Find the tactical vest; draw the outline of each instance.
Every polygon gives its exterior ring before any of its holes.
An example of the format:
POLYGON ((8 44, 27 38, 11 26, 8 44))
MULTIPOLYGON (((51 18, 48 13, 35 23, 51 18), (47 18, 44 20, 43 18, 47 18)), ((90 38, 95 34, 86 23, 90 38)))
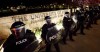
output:
POLYGON ((35 41, 37 40, 34 33, 33 32, 31 32, 31 30, 26 30, 26 32, 23 38, 15 39, 15 37, 13 35, 10 35, 6 42, 4 43, 4 52, 29 52, 30 51, 30 52, 33 52, 38 45, 37 44, 38 44, 38 41, 35 41), (35 46, 30 49, 30 44, 32 43, 35 46), (26 51, 23 51, 26 50, 26 51), (34 44, 35 44, 35 45, 34 44), (32 50, 31 49, 32 49, 32 50), (29 51, 28 51, 29 50, 29 51), (30 50, 31 50, 31 51, 30 50))

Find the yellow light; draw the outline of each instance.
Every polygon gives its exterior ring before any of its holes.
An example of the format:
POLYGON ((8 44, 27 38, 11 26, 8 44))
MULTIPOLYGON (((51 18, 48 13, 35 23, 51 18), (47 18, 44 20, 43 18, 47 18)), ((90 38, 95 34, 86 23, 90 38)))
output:
POLYGON ((73 16, 72 17, 73 21, 76 23, 77 23, 77 20, 75 15, 73 16))
POLYGON ((40 33, 36 33, 36 35, 35 35, 37 39, 39 42, 40 43, 42 41, 41 36, 41 31, 40 33))
POLYGON ((3 52, 4 48, 2 47, 3 43, 0 47, 0 52, 3 52))
POLYGON ((59 25, 56 25, 57 30, 61 30, 63 27, 61 22, 59 25))
POLYGON ((75 9, 78 10, 80 10, 80 8, 75 9))
POLYGON ((90 6, 85 6, 88 7, 90 6))
POLYGON ((100 7, 100 4, 99 5, 100 7))

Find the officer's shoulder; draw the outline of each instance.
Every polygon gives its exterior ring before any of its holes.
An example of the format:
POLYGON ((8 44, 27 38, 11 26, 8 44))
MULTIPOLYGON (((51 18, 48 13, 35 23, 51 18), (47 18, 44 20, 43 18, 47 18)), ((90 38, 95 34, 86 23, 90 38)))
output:
POLYGON ((57 25, 54 23, 52 23, 52 25, 57 25))
POLYGON ((48 24, 46 23, 42 26, 46 26, 48 24))
POLYGON ((47 24, 45 24, 41 27, 43 28, 47 26, 47 24))
POLYGON ((9 34, 11 35, 6 39, 13 38, 14 38, 14 35, 13 34, 9 34))
POLYGON ((34 34, 31 30, 27 29, 26 28, 26 33, 33 34, 34 34))

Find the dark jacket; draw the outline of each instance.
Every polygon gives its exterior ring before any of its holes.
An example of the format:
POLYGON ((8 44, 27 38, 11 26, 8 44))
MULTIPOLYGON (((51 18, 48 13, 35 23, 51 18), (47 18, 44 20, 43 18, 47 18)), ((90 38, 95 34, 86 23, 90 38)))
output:
POLYGON ((63 20, 63 27, 66 28, 70 28, 73 22, 72 18, 68 18, 64 17, 63 20))
POLYGON ((44 24, 42 28, 42 35, 41 33, 42 40, 43 38, 46 42, 46 36, 49 28, 53 27, 54 26, 56 25, 53 23, 49 25, 48 24, 44 24))
MULTIPOLYGON (((3 45, 4 51, 5 52, 23 52, 26 47, 34 41, 36 40, 35 34, 32 32, 30 31, 32 30, 26 30, 26 32, 24 36, 24 37, 18 39, 17 40, 13 34, 11 34, 3 45)), ((34 47, 33 49, 35 49, 34 47)))
POLYGON ((79 12, 77 16, 77 19, 79 23, 83 23, 85 19, 85 13, 83 12, 79 12))

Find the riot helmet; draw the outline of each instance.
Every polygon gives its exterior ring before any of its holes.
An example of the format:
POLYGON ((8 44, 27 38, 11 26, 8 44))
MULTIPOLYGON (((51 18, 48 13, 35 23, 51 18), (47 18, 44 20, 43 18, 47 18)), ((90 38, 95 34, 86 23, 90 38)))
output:
POLYGON ((65 13, 64 17, 69 18, 70 18, 69 12, 65 12, 65 13))
POLYGON ((19 21, 18 21, 16 22, 15 22, 12 24, 10 29, 11 29, 12 34, 16 36, 17 38, 21 36, 25 33, 25 27, 24 29, 25 24, 23 22, 19 21))
POLYGON ((50 16, 46 16, 45 19, 47 23, 47 24, 51 24, 51 17, 50 16))
POLYGON ((50 19, 52 18, 50 16, 46 16, 45 19, 45 20, 50 19))
POLYGON ((16 21, 18 22, 14 22, 11 26, 11 30, 13 28, 18 28, 22 26, 26 26, 25 25, 23 22, 19 21, 16 21))

